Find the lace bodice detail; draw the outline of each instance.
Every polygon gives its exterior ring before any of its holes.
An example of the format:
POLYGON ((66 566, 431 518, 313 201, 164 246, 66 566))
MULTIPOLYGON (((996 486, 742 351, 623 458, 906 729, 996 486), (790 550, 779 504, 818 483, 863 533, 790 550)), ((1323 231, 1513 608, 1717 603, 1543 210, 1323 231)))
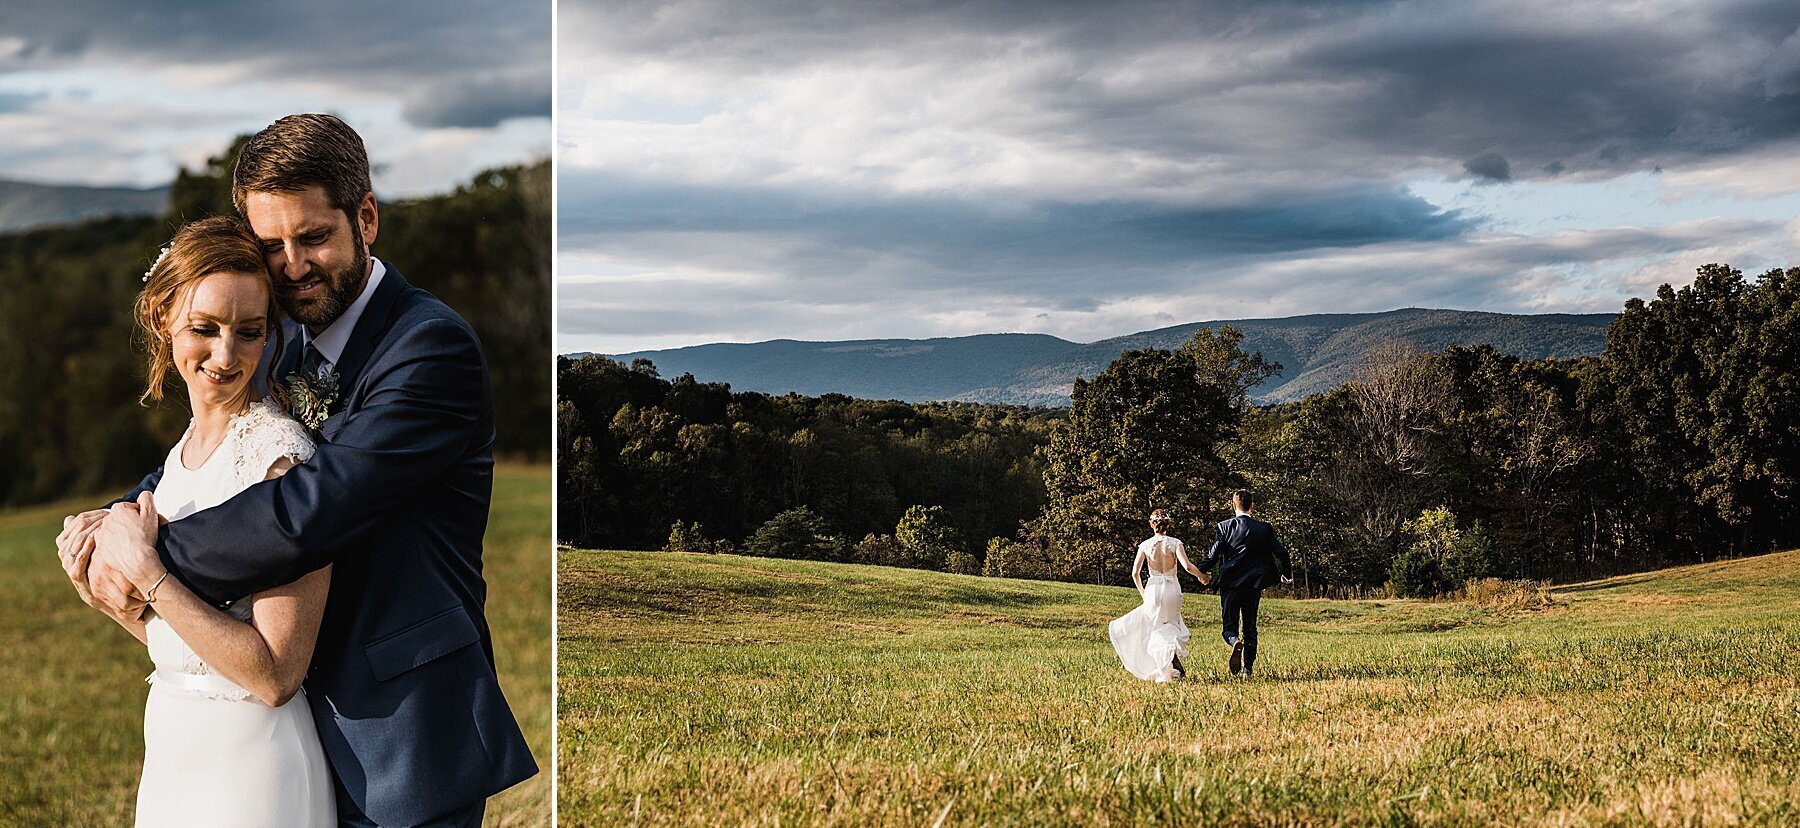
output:
MULTIPOLYGON (((153 493, 158 514, 172 522, 221 503, 267 477, 268 469, 282 457, 301 464, 312 458, 315 446, 306 429, 270 401, 259 401, 230 419, 227 436, 199 468, 191 469, 182 464, 181 453, 192 432, 192 425, 165 459, 163 475, 153 493)), ((214 676, 217 672, 194 653, 164 621, 152 614, 146 626, 149 652, 159 672, 214 676)), ((218 691, 207 691, 206 695, 237 700, 249 698, 250 693, 220 679, 218 691)), ((251 618, 251 600, 237 601, 226 611, 245 622, 251 618)))
POLYGON ((1176 571, 1181 558, 1185 553, 1185 547, 1179 539, 1165 535, 1154 535, 1140 544, 1139 550, 1146 558, 1146 567, 1150 575, 1173 575, 1176 571))

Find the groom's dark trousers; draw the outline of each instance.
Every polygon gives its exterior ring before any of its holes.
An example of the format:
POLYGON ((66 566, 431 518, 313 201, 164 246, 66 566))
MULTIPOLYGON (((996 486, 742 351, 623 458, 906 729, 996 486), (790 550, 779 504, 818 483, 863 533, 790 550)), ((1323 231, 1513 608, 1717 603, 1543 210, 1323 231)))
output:
POLYGON ((1196 566, 1203 571, 1218 570, 1211 584, 1219 590, 1223 618, 1222 635, 1227 644, 1244 641, 1244 670, 1249 671, 1254 663, 1257 650, 1257 614, 1262 590, 1279 583, 1282 578, 1291 576, 1291 565, 1288 553, 1275 534, 1272 526, 1247 514, 1241 514, 1218 524, 1214 542, 1207 554, 1196 566))
MULTIPOLYGON (((478 824, 484 799, 536 773, 534 761, 496 680, 480 556, 492 492, 493 394, 477 337, 463 319, 429 293, 411 286, 391 266, 374 291, 336 365, 341 397, 319 429, 316 456, 274 480, 252 486, 225 503, 163 527, 157 550, 172 574, 205 600, 216 604, 239 599, 333 564, 330 590, 305 688, 346 815, 363 814, 378 825, 467 824, 471 808, 478 824)), ((303 332, 286 321, 284 348, 263 355, 278 379, 299 371, 303 332)), ((156 486, 161 469, 142 481, 138 492, 156 486)))
POLYGON ((1247 672, 1253 669, 1257 651, 1257 615, 1262 588, 1244 588, 1240 589, 1220 589, 1223 620, 1222 637, 1227 644, 1232 644, 1241 639, 1244 643, 1243 668, 1247 672))

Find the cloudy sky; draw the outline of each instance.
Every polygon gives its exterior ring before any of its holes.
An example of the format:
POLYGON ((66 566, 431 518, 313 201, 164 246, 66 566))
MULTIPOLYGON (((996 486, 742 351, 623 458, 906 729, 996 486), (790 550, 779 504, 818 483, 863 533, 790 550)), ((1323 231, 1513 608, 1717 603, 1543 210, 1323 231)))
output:
POLYGON ((551 150, 551 0, 426 0, 251 3, 238 0, 5 0, 0 12, 0 179, 59 184, 161 186, 182 166, 194 167, 227 147, 234 136, 255 131, 282 115, 304 111, 334 111, 359 130, 369 147, 378 192, 387 198, 446 191, 479 169, 546 156, 551 150))
POLYGON ((564 0, 559 9, 560 350, 626 351, 721 341, 941 336, 1000 331, 1046 332, 1081 342, 1186 321, 1421 306, 1523 312, 1607 312, 1716 260, 1753 272, 1800 262, 1800 4, 1777 2, 1408 2, 823 2, 819 0, 564 0))

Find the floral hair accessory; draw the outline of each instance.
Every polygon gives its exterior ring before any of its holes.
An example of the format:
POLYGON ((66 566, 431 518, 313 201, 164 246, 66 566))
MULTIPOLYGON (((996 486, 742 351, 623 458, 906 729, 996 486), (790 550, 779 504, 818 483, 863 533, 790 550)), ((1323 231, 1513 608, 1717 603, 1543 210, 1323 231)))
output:
POLYGON ((141 281, 147 284, 157 265, 167 256, 171 249, 170 245, 161 248, 157 257, 153 262, 149 269, 145 271, 141 281))
POLYGON ((1162 521, 1171 520, 1168 512, 1162 509, 1155 509, 1148 518, 1153 521, 1162 521))

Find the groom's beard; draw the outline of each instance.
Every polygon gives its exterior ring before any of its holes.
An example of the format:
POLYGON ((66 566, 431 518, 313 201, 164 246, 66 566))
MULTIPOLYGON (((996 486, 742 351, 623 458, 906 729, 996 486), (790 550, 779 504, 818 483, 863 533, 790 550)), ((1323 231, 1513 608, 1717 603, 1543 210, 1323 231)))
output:
POLYGON ((360 229, 352 222, 351 229, 356 249, 353 261, 340 270, 314 274, 322 283, 323 291, 317 296, 302 302, 297 301, 286 283, 276 291, 277 302, 289 317, 315 331, 328 326, 342 315, 361 293, 370 264, 367 248, 360 235, 360 229))

